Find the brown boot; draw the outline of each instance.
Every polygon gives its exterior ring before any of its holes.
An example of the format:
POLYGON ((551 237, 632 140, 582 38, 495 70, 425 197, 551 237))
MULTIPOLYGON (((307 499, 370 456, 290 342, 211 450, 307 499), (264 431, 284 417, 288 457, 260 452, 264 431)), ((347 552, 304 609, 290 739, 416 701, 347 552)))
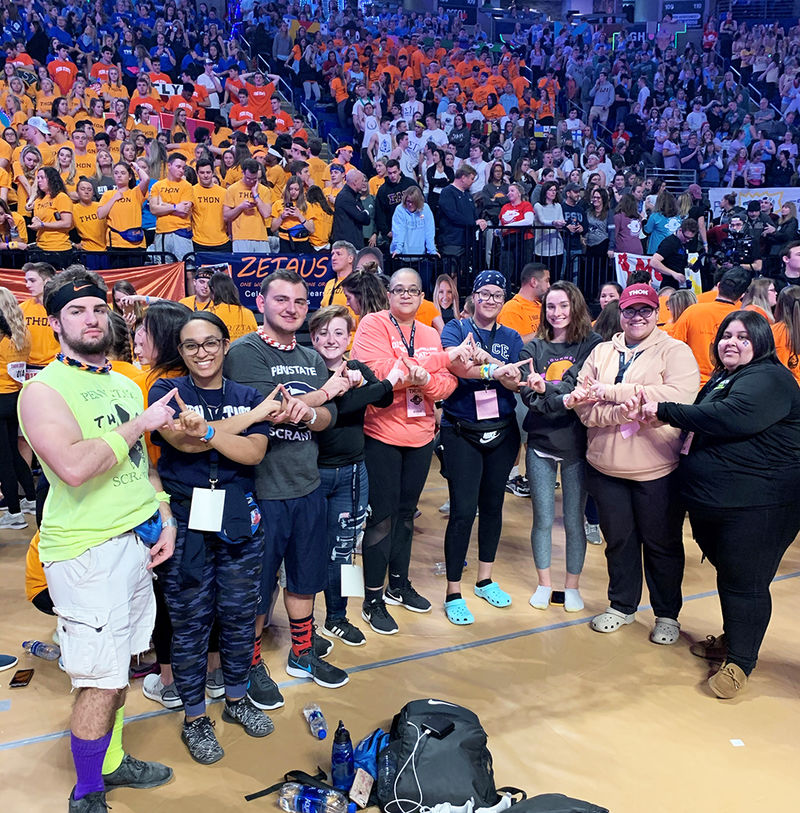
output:
POLYGON ((708 679, 708 685, 716 696, 722 699, 730 699, 734 698, 744 691, 748 681, 748 677, 738 665, 726 661, 721 666, 718 672, 708 679))

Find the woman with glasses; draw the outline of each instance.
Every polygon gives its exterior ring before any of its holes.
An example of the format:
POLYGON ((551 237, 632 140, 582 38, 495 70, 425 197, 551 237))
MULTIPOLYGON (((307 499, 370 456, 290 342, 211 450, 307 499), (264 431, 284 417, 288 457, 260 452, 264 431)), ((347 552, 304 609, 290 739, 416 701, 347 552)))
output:
POLYGON ((606 554, 609 577, 609 607, 590 623, 596 632, 609 633, 634 622, 643 586, 642 562, 656 621, 649 640, 658 644, 674 644, 678 639, 684 557, 682 534, 682 513, 677 504, 674 474, 682 444, 679 430, 664 426, 650 427, 629 419, 623 405, 636 395, 651 400, 690 403, 696 395, 700 379, 698 368, 690 348, 657 328, 659 302, 657 292, 647 284, 628 285, 619 299, 622 332, 595 347, 578 375, 578 387, 569 403, 588 430, 586 482, 599 510, 600 526, 606 542, 606 554))
POLYGON ((514 393, 519 389, 520 373, 516 363, 522 346, 521 336, 514 330, 497 324, 496 320, 505 300, 506 278, 497 271, 488 270, 479 273, 473 286, 474 316, 448 322, 441 336, 444 348, 456 347, 469 338, 476 347, 472 359, 481 365, 454 365, 450 370, 458 375, 458 385, 444 402, 441 423, 441 437, 449 490, 450 512, 444 542, 447 582, 444 608, 449 622, 458 625, 473 624, 474 618, 461 593, 462 570, 476 513, 479 508, 478 533, 478 568, 474 593, 492 606, 501 608, 511 605, 511 598, 491 577, 501 533, 505 484, 519 449, 520 436, 515 416, 516 399, 514 393))
POLYGON ((218 761, 224 754, 206 712, 206 665, 211 627, 216 619, 220 626, 220 652, 226 699, 222 715, 225 722, 241 725, 249 736, 264 737, 274 729, 271 720, 255 707, 246 694, 250 666, 264 542, 260 515, 255 498, 254 466, 262 460, 267 448, 268 426, 265 422, 273 405, 252 388, 223 378, 222 367, 230 342, 226 326, 215 314, 200 312, 191 314, 180 330, 177 349, 189 375, 159 380, 149 389, 150 404, 176 387, 174 428, 153 432, 152 439, 162 450, 157 466, 179 528, 174 555, 158 572, 173 627, 172 670, 185 714, 181 736, 193 759, 205 765, 218 761))
POLYGON ((380 380, 385 378, 393 368, 402 372, 404 377, 395 384, 392 405, 383 409, 368 407, 364 422, 365 459, 370 485, 370 514, 363 541, 365 592, 362 616, 374 631, 386 635, 396 634, 398 626, 386 609, 386 603, 403 606, 413 612, 429 612, 432 604, 413 588, 409 579, 414 514, 430 465, 435 429, 434 402, 447 397, 456 386, 456 380, 446 369, 456 357, 466 361, 470 355, 469 342, 443 352, 438 331, 416 320, 423 293, 421 279, 415 270, 404 268, 394 273, 389 282, 389 310, 368 314, 361 319, 353 343, 351 357, 366 364, 380 380), (389 585, 383 591, 388 569, 389 585))
POLYGON ((578 372, 601 337, 593 332, 588 308, 580 290, 570 282, 560 281, 552 284, 542 299, 542 316, 535 338, 524 346, 519 357, 530 361, 531 384, 522 389, 522 399, 528 409, 522 428, 527 432, 526 472, 530 484, 533 509, 531 544, 538 580, 537 587, 529 602, 534 609, 545 610, 549 607, 552 593, 551 568, 552 529, 555 518, 555 484, 559 467, 562 487, 564 527, 566 538, 566 566, 564 610, 576 613, 585 607, 579 591, 579 581, 584 562, 587 538, 584 526, 586 433, 582 424, 569 410, 578 372))

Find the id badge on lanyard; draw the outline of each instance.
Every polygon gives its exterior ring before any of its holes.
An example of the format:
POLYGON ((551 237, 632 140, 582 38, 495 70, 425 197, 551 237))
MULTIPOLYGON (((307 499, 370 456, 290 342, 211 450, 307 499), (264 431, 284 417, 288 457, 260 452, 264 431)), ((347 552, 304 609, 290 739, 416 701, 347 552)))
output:
MULTIPOLYGON (((225 502, 225 489, 219 489, 215 487, 218 480, 218 452, 212 449, 209 458, 209 488, 193 487, 188 526, 190 530, 218 533, 222 530, 222 525, 225 502)), ((213 408, 206 402, 201 393, 197 391, 198 398, 211 415, 215 410, 218 414, 220 407, 213 408)), ((222 403, 224 403, 224 394, 225 388, 223 382, 222 403)))

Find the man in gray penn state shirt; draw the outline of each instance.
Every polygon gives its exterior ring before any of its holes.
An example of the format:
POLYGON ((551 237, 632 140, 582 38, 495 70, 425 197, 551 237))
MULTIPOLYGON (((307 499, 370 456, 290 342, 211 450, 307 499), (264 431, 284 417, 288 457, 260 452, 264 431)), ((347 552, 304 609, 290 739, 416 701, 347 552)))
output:
POLYGON ((280 564, 284 561, 287 581, 284 598, 291 629, 292 645, 286 669, 291 676, 311 678, 319 685, 333 689, 349 682, 346 672, 322 660, 313 643, 313 598, 326 586, 327 562, 326 506, 317 466, 317 445, 312 433, 325 429, 336 417, 336 407, 327 401, 338 394, 339 376, 330 385, 324 360, 314 351, 297 345, 294 332, 301 327, 308 311, 308 288, 296 272, 277 270, 265 278, 256 304, 264 317, 262 327, 232 343, 226 359, 223 373, 231 380, 254 387, 264 395, 284 400, 284 411, 272 419, 266 456, 256 469, 256 490, 266 541, 261 583, 261 597, 256 623, 256 642, 247 695, 259 708, 272 709, 283 705, 283 698, 260 657, 261 636, 280 564), (280 384, 280 395, 273 393, 280 384))

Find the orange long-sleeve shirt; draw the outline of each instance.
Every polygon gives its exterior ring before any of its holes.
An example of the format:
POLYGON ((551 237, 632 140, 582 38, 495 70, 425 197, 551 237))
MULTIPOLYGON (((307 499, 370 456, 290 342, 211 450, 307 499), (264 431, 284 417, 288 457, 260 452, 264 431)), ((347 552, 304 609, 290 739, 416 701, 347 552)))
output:
POLYGON ((800 362, 797 355, 793 351, 791 346, 787 328, 783 322, 777 322, 771 326, 775 341, 777 355, 780 362, 790 370, 800 386, 800 362))
POLYGON ((683 312, 675 323, 670 333, 672 337, 688 344, 697 362, 701 376, 700 382, 702 386, 708 381, 714 369, 711 357, 711 347, 720 324, 728 313, 736 309, 736 305, 732 303, 723 301, 714 301, 693 304, 683 312))
MULTIPOLYGON (((387 444, 418 448, 430 442, 435 434, 434 402, 450 395, 457 385, 457 379, 447 371, 448 354, 443 351, 438 331, 417 321, 415 325, 414 346, 414 361, 430 373, 429 383, 417 389, 423 394, 424 416, 410 418, 407 412, 407 392, 405 388, 395 390, 392 405, 382 409, 367 407, 364 426, 365 434, 387 444)), ((411 327, 401 326, 405 344, 387 311, 365 315, 360 322, 354 338, 351 357, 368 365, 379 379, 383 380, 398 360, 409 356, 406 344, 410 342, 411 327)))

